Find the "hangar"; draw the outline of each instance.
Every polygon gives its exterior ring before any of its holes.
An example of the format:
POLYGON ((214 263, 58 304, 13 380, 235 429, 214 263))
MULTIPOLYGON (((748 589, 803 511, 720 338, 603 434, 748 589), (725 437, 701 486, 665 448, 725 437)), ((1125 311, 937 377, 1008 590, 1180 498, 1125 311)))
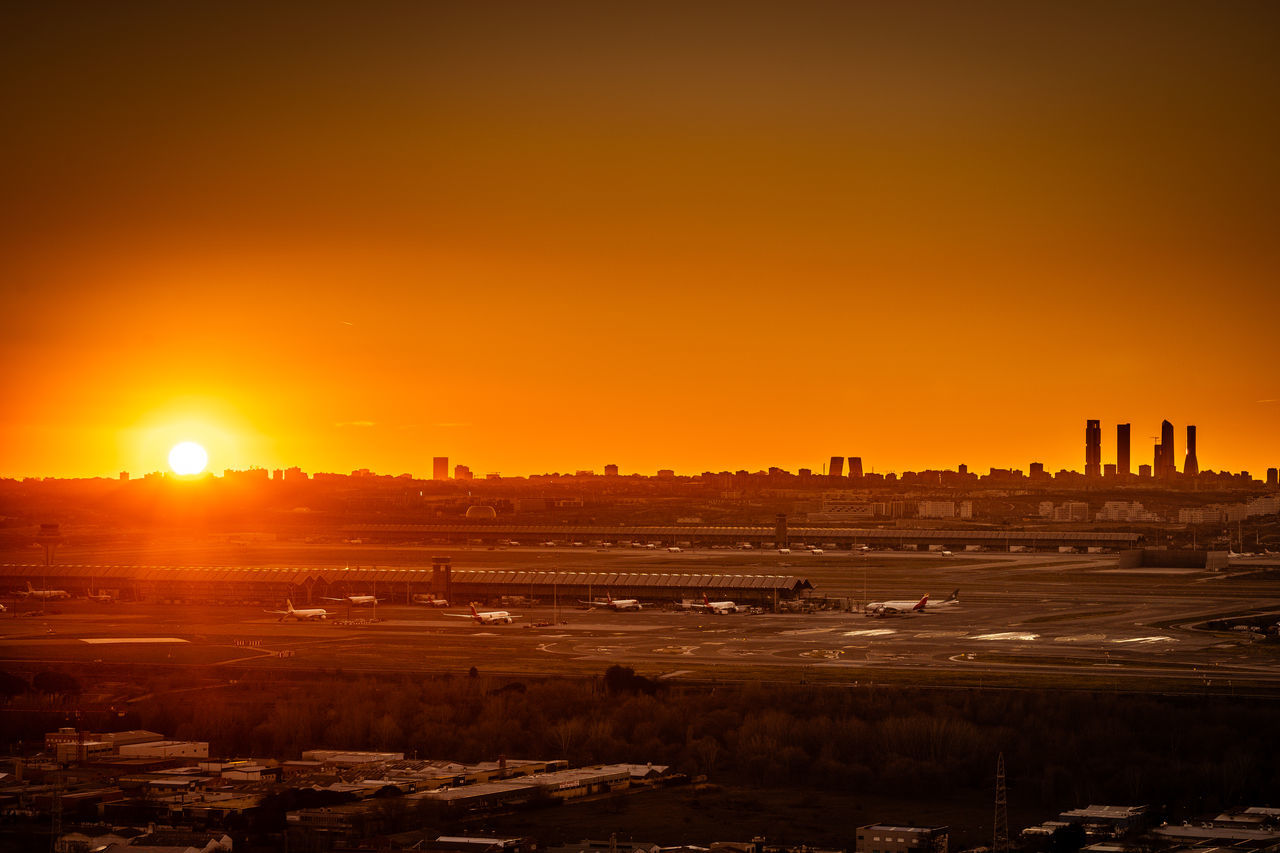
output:
POLYGON ((433 566, 372 568, 258 568, 160 566, 0 565, 0 587, 20 590, 29 581, 63 589, 76 596, 102 591, 122 600, 170 603, 229 603, 277 605, 289 597, 295 604, 314 603, 351 594, 373 594, 392 603, 410 603, 416 595, 431 595, 455 602, 495 602, 503 597, 519 596, 548 603, 557 597, 566 602, 588 596, 634 597, 657 604, 710 594, 732 595, 741 603, 764 605, 795 598, 814 587, 808 579, 789 575, 641 573, 452 569, 448 558, 435 558, 433 566))

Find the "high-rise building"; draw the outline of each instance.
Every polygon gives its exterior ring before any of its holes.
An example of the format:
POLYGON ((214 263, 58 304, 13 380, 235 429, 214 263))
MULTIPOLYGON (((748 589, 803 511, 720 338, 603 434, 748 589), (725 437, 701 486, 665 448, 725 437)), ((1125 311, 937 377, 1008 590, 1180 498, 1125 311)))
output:
POLYGON ((1192 425, 1188 425, 1187 430, 1187 447, 1183 470, 1184 475, 1189 476, 1195 476, 1199 473, 1198 462, 1196 451, 1196 426, 1192 425))
POLYGON ((1116 471, 1119 476, 1126 477, 1131 474, 1131 444, 1130 440, 1131 424, 1117 424, 1117 458, 1116 471))
POLYGON ((829 469, 828 474, 833 477, 843 477, 844 457, 840 456, 834 456, 830 458, 829 469))
POLYGON ((848 457, 848 476, 851 478, 861 478, 863 475, 863 470, 861 457, 848 457))
POLYGON ((1091 478, 1099 478, 1101 474, 1101 437, 1100 420, 1087 420, 1086 424, 1085 471, 1085 476, 1091 478))
POLYGON ((1280 468, 1273 467, 1266 470, 1266 485, 1270 487, 1275 487, 1280 484, 1280 468))
POLYGON ((445 480, 449 479, 448 462, 448 457, 433 457, 433 480, 445 480))
POLYGON ((1045 477, 1044 464, 1041 462, 1031 462, 1029 466, 1029 477, 1035 479, 1040 479, 1045 477))
POLYGON ((473 474, 467 465, 457 464, 454 468, 454 480, 468 481, 473 479, 473 474))
POLYGON ((1176 473, 1176 451, 1173 424, 1167 420, 1163 420, 1161 426, 1161 456, 1157 470, 1157 476, 1166 479, 1171 479, 1176 473))

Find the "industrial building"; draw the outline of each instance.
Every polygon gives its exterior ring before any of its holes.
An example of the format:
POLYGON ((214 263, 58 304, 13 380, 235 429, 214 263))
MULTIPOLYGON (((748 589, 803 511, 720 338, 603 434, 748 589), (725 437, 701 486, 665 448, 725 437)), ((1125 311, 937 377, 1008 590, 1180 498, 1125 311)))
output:
POLYGON ((857 828, 856 853, 947 853, 949 840, 949 828, 945 826, 929 827, 912 827, 887 824, 874 824, 857 828))

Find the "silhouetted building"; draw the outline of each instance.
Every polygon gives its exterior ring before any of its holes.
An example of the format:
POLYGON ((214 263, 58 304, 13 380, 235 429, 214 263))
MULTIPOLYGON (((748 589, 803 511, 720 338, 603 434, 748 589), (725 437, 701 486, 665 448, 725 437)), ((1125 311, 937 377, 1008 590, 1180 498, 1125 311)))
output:
POLYGON ((454 479, 468 481, 473 479, 473 474, 467 465, 457 464, 454 468, 454 479))
POLYGON ((1115 479, 1117 476, 1117 465, 1109 463, 1104 465, 1104 479, 1115 479))
POLYGON ((1119 476, 1128 477, 1131 472, 1131 442, 1130 438, 1131 430, 1131 424, 1117 424, 1117 458, 1116 471, 1119 476))
POLYGON ((449 478, 448 465, 448 457, 433 457, 433 480, 446 480, 449 478))
POLYGON ((967 464, 961 463, 957 469, 957 473, 962 476, 967 476, 969 472, 967 464))
POLYGON ((1199 472, 1197 455, 1196 454, 1196 427, 1193 425, 1188 425, 1187 430, 1187 447, 1183 470, 1184 475, 1189 476, 1196 476, 1199 472))
POLYGON ((1045 475, 1043 462, 1031 462, 1029 466, 1029 477, 1034 478, 1043 478, 1045 475))
POLYGON ((1174 436, 1174 426, 1167 420, 1163 420, 1161 426, 1160 446, 1155 461, 1155 473, 1158 478, 1171 479, 1176 473, 1176 452, 1174 436))
POLYGON ((1101 476, 1101 437, 1100 420, 1087 420, 1086 426, 1085 469, 1085 476, 1091 478, 1097 478, 1101 476))
POLYGON ((848 476, 851 478, 861 478, 863 475, 862 461, 860 457, 848 457, 848 476))
POLYGON ((838 477, 843 476, 844 458, 840 456, 834 456, 830 458, 829 471, 829 475, 833 477, 838 477))
POLYGON ((617 477, 619 474, 619 467, 615 464, 607 464, 604 468, 604 475, 607 477, 617 477))
POLYGON ((1143 478, 1151 478, 1153 475, 1153 468, 1149 465, 1139 465, 1138 477, 1143 478))
POLYGON ((1274 467, 1272 468, 1268 468, 1266 474, 1266 484, 1270 487, 1275 487, 1280 485, 1280 469, 1274 467))
POLYGON ((126 481, 130 480, 130 473, 127 471, 121 471, 119 474, 119 480, 126 481))

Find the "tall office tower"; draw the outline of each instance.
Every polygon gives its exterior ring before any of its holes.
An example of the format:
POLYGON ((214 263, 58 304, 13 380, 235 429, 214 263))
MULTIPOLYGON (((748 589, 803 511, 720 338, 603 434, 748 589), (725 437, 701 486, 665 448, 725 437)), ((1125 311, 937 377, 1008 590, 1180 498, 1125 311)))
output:
POLYGON ((834 456, 830 458, 829 475, 833 477, 839 477, 843 475, 844 456, 834 456))
POLYGON ((1195 476, 1199 473, 1196 449, 1196 427, 1193 425, 1188 425, 1187 430, 1187 450, 1184 463, 1183 473, 1187 476, 1195 476))
POLYGON ((1154 446, 1153 459, 1153 463, 1151 467, 1152 476, 1157 477, 1163 476, 1163 453, 1161 443, 1157 442, 1154 446))
POLYGON ((1280 484, 1280 468, 1273 467, 1266 470, 1266 485, 1270 487, 1275 487, 1280 484))
POLYGON ((1087 420, 1086 426, 1085 469, 1085 476, 1091 478, 1097 478, 1101 476, 1101 437, 1100 420, 1087 420))
POLYGON ((448 457, 433 457, 433 480, 445 480, 449 479, 448 462, 448 457))
POLYGON ((1176 474, 1176 450, 1174 436, 1174 426, 1167 420, 1163 420, 1161 426, 1161 437, 1162 469, 1158 473, 1159 477, 1170 479, 1176 474))
POLYGON ((1130 440, 1131 424, 1117 424, 1117 462, 1116 469, 1119 476, 1127 477, 1131 473, 1130 440))
POLYGON ((863 475, 863 470, 861 457, 848 457, 848 476, 851 478, 861 478, 863 475))

